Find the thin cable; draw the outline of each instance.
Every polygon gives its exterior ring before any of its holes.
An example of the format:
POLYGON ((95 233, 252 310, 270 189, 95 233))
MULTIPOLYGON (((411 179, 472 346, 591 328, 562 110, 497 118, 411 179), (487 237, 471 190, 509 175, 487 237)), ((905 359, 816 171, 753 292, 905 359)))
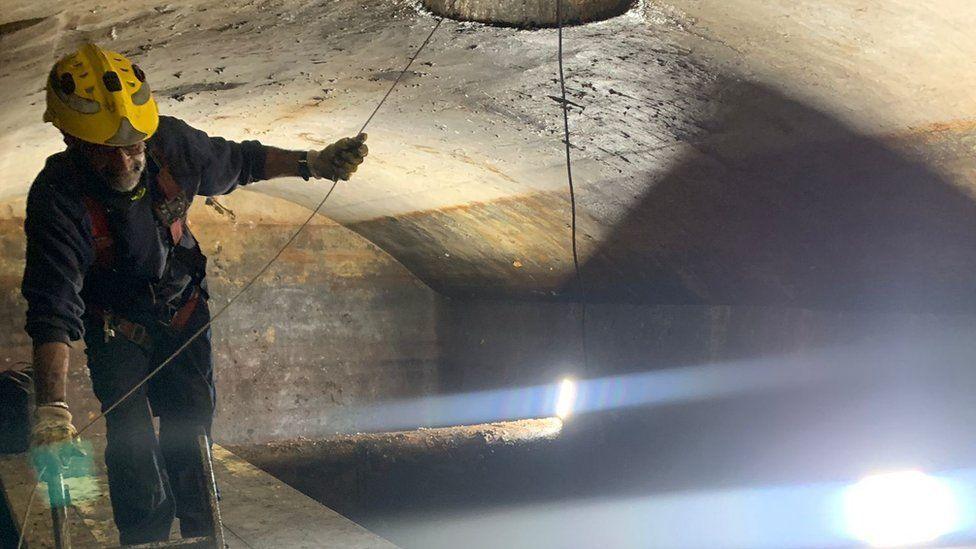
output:
MULTIPOLYGON (((337 186, 337 181, 333 181, 331 188, 315 209, 277 252, 245 285, 240 291, 236 294, 214 315, 173 353, 122 396, 78 431, 75 437, 77 439, 97 422, 120 405, 128 398, 166 366, 174 360, 193 342, 201 335, 209 329, 213 322, 217 319, 252 286, 262 276, 293 242, 317 214, 337 186)), ((33 498, 28 501, 25 516, 29 515, 30 508, 33 498)))
MULTIPOLYGON (((339 181, 335 180, 328 192, 308 217, 277 252, 245 285, 240 291, 236 294, 215 314, 184 343, 165 360, 116 401, 93 419, 78 432, 79 437, 93 425, 118 406, 182 353, 188 346, 209 329, 213 322, 217 319, 253 285, 278 259, 303 231, 319 212, 337 186, 339 181)), ((436 24, 427 37, 399 74, 360 129, 359 133, 363 133, 374 117, 392 93, 413 62, 427 45, 443 20, 438 19, 436 24)))
POLYGON ((45 471, 46 473, 46 467, 41 469, 41 470, 31 492, 27 503, 23 520, 21 525, 17 547, 17 549, 21 549, 26 535, 27 524, 29 519, 31 507, 42 478, 45 471))
POLYGON ((209 329, 213 322, 222 316, 228 309, 235 302, 269 269, 315 217, 337 186, 337 181, 333 181, 331 188, 318 205, 278 251, 227 303, 173 353, 122 396, 77 432, 76 439, 88 429, 107 414, 115 409, 165 367, 178 357, 188 346, 209 329))
POLYGON ((563 35, 562 12, 562 0, 556 0, 558 36, 558 56, 559 76, 561 92, 561 103, 563 112, 565 153, 569 192, 571 205, 571 229, 572 251, 580 310, 580 338, 584 373, 588 371, 588 356, 586 336, 586 323, 587 303, 585 286, 579 259, 577 239, 577 215, 576 198, 572 172, 570 133, 568 119, 568 110, 563 63, 563 35))
MULTIPOLYGON (((293 242, 319 212, 337 186, 338 181, 334 180, 328 192, 308 217, 277 252, 245 285, 240 291, 236 294, 196 332, 182 345, 158 366, 116 401, 93 419, 76 434, 77 439, 98 421, 117 407, 184 351, 189 345, 209 329, 213 322, 218 318, 262 276, 293 242)), ((436 25, 394 81, 361 128, 359 133, 363 133, 369 124, 398 84, 413 62, 427 45, 443 20, 438 18, 436 25)), ((26 517, 29 516, 34 494, 41 480, 38 480, 25 508, 25 528, 26 526, 26 517)), ((20 549, 24 534, 23 527, 17 549, 20 549)))
POLYGON ((413 56, 409 60, 406 66, 400 72, 390 88, 383 97, 363 125, 359 133, 363 133, 373 118, 390 95, 396 86, 415 60, 426 46, 436 31, 442 23, 443 19, 438 19, 434 27, 413 56))
MULTIPOLYGON (((219 317, 261 277, 312 221, 325 204, 338 184, 338 180, 333 180, 332 186, 305 221, 298 228, 272 258, 230 300, 182 345, 150 373, 86 425, 79 430, 75 438, 80 438, 83 433, 130 397, 178 356, 209 328, 219 317)), ((400 72, 386 93, 366 120, 359 132, 363 133, 373 118, 393 92, 400 80, 427 45, 444 20, 439 18, 427 37, 400 72)), ((30 513, 31 506, 34 501, 33 495, 42 481, 38 480, 30 497, 27 501, 27 507, 24 511, 25 522, 30 513)), ((21 530, 20 543, 16 546, 19 549, 24 538, 23 528, 21 530)))

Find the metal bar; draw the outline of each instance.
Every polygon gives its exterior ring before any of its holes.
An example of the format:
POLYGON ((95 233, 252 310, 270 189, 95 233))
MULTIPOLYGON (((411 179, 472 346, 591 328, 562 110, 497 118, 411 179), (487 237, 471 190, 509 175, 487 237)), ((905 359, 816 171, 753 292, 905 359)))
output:
POLYGON ((219 503, 213 466, 209 438, 205 433, 198 434, 198 444, 204 472, 204 482, 211 513, 211 520, 213 545, 214 549, 225 549, 224 539, 223 528, 220 514, 219 503))
POLYGON ((53 528, 54 541, 56 549, 71 549, 71 540, 68 525, 67 509, 70 504, 69 494, 62 475, 61 471, 57 471, 50 474, 47 480, 48 491, 53 528))

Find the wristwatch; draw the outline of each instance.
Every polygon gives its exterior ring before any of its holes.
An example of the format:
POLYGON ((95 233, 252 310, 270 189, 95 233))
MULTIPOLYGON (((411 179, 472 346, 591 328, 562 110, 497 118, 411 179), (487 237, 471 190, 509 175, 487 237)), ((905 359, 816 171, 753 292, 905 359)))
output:
POLYGON ((311 178, 311 173, 308 162, 308 157, 307 153, 300 157, 298 161, 298 168, 297 170, 300 177, 307 181, 311 178))

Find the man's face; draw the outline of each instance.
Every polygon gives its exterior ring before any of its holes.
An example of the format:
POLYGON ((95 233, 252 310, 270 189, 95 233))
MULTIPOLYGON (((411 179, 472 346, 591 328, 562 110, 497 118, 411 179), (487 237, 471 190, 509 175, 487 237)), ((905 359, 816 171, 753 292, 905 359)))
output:
POLYGON ((94 171, 103 178, 112 189, 119 192, 129 192, 137 186, 146 164, 145 157, 145 143, 141 142, 130 146, 120 147, 93 144, 80 141, 75 141, 68 145, 74 145, 85 155, 94 171))

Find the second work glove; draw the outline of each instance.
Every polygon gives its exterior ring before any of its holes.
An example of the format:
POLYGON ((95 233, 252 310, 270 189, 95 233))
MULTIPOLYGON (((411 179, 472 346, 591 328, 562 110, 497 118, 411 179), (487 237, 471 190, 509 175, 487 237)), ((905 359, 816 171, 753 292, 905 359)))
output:
POLYGON ((361 133, 354 138, 343 138, 339 140, 320 151, 309 151, 307 157, 308 168, 312 177, 334 180, 348 180, 368 154, 368 149, 365 143, 367 137, 366 133, 361 133))
POLYGON ((31 461, 37 473, 48 479, 51 474, 59 472, 67 463, 68 459, 72 457, 85 454, 75 445, 76 430, 72 423, 72 416, 66 407, 55 405, 39 405, 35 412, 35 419, 31 434, 31 461))

